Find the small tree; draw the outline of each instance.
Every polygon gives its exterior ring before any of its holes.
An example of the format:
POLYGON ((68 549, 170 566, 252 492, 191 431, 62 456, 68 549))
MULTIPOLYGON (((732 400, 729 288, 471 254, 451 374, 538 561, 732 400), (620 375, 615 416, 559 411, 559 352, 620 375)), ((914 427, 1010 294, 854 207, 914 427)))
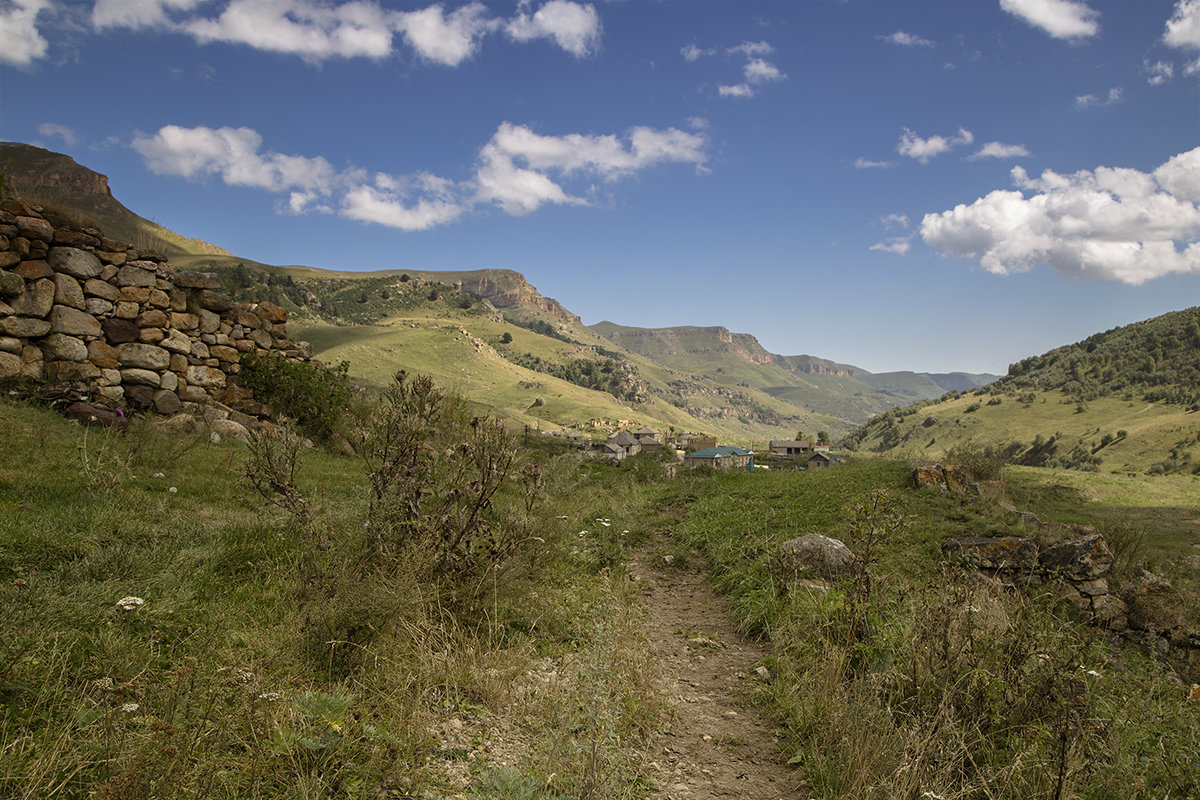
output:
POLYGON ((830 441, 829 436, 827 431, 822 430, 818 432, 817 437, 817 443, 821 445, 828 445, 830 441))
POLYGON ((504 344, 508 344, 512 343, 513 339, 511 332, 506 331, 501 337, 500 341, 504 344))

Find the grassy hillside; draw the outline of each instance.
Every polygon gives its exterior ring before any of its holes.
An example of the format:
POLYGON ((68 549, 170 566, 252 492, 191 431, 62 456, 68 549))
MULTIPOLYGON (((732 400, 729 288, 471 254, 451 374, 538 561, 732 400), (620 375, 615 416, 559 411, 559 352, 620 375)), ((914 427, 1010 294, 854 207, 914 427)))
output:
POLYGON ((881 414, 846 438, 850 445, 869 451, 937 458, 967 444, 1011 463, 1121 472, 1190 473, 1200 471, 1200 308, 1193 308, 1112 330, 1013 364, 1007 376, 989 386, 966 393, 953 392, 935 402, 920 403, 881 414))

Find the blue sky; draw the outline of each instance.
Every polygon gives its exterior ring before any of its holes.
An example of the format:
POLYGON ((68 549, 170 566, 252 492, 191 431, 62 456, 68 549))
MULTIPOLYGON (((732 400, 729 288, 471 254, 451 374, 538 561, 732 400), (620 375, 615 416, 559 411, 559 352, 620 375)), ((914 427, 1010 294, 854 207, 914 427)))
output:
POLYGON ((1111 2, 1053 0, 662 2, 401 3, 383 0, 0 0, 0 138, 45 145, 109 176, 114 195, 139 214, 257 261, 354 270, 512 268, 585 319, 640 326, 718 325, 753 334, 773 353, 818 355, 870 369, 1004 371, 1010 362, 1109 328, 1200 303, 1200 0, 1111 2))

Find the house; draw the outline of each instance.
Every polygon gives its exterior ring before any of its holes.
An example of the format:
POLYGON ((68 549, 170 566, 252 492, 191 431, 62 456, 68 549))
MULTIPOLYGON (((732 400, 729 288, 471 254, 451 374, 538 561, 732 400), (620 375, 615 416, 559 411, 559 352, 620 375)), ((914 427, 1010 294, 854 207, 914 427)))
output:
POLYGON ((785 458, 805 459, 813 453, 815 449, 812 440, 772 440, 769 444, 769 455, 785 458))
POLYGON ((619 447, 624 449, 628 455, 636 455, 642 448, 642 446, 636 437, 626 431, 622 430, 608 437, 607 443, 615 447, 619 447))
POLYGON ((642 449, 647 450, 655 450, 661 447, 661 443, 655 438, 651 436, 641 436, 638 441, 642 449))
POLYGON ((656 430, 648 427, 644 427, 633 432, 632 435, 636 437, 640 441, 647 437, 653 439, 657 442, 660 432, 656 430))
POLYGON ((811 454, 808 458, 806 464, 808 469, 826 468, 830 466, 834 463, 834 458, 827 453, 818 451, 811 454))
POLYGON ((600 447, 599 452, 601 457, 619 462, 625 459, 627 455, 627 450, 623 447, 609 443, 606 443, 600 447))
POLYGON ((716 446, 694 452, 685 456, 685 463, 690 468, 708 466, 719 469, 753 469, 753 451, 731 446, 716 446))

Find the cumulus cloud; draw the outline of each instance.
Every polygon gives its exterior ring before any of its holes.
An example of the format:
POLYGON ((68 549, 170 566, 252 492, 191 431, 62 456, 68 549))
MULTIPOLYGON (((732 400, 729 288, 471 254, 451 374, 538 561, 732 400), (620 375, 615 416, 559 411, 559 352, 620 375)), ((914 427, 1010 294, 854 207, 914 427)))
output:
POLYGON ((722 97, 729 97, 746 98, 753 97, 755 93, 752 87, 745 83, 730 85, 718 85, 718 94, 722 97))
POLYGON ((212 175, 219 176, 226 184, 254 187, 276 192, 294 189, 324 193, 331 191, 336 175, 335 170, 325 159, 260 152, 262 137, 254 129, 224 127, 216 129, 205 127, 187 128, 168 124, 152 136, 138 135, 131 144, 155 173, 197 179, 212 175))
POLYGON ((987 158, 1005 159, 1019 157, 1029 157, 1032 153, 1023 145, 1014 145, 994 141, 986 143, 975 153, 968 157, 968 160, 979 160, 987 158))
MULTIPOLYGON (((598 48, 601 32, 600 18, 592 5, 563 0, 550 0, 534 10, 530 1, 524 0, 511 20, 492 18, 484 4, 475 1, 447 13, 440 3, 412 11, 388 11, 372 0, 331 3, 320 0, 227 0, 214 17, 193 14, 207 0, 97 0, 91 19, 96 30, 108 28, 150 28, 185 33, 200 43, 220 42, 245 45, 259 50, 296 55, 312 61, 361 57, 381 59, 393 54, 395 33, 424 61, 454 67, 474 56, 486 35, 503 30, 512 41, 523 42, 545 37, 575 56, 591 55, 598 48)), ((25 2, 50 2, 46 0, 21 0, 25 2)))
POLYGON ((731 54, 740 54, 744 55, 748 58, 764 55, 768 55, 774 52, 775 48, 766 41, 753 42, 747 41, 738 45, 727 48, 727 52, 731 54))
MULTIPOLYGON (((1167 22, 1163 40, 1168 46, 1187 51, 1200 50, 1200 0, 1179 0, 1172 16, 1167 22)), ((1200 74, 1200 57, 1185 65, 1184 72, 1188 75, 1200 74)))
POLYGON ((973 134, 969 131, 960 127, 957 135, 950 137, 935 135, 928 138, 922 138, 918 136, 910 129, 904 128, 897 150, 900 154, 917 160, 923 163, 928 163, 931 159, 960 145, 970 145, 974 140, 973 134))
POLYGON ((944 255, 978 263, 986 271, 1001 275, 1028 271, 1040 264, 1047 264, 1062 276, 1079 279, 1114 280, 1135 285, 1172 273, 1200 273, 1200 148, 1176 155, 1149 174, 1132 169, 1103 167, 1067 175, 1046 171, 1034 179, 1018 166, 1011 171, 1016 190, 996 190, 968 205, 925 216, 919 229, 925 243, 944 255))
POLYGON ((696 61, 702 57, 714 55, 717 52, 713 49, 703 49, 694 43, 690 43, 682 48, 680 52, 686 61, 692 62, 696 61))
POLYGON ((868 250, 886 252, 901 256, 906 254, 911 248, 911 237, 894 237, 870 246, 868 250))
POLYGON ((1075 100, 1076 107, 1081 109, 1088 108, 1112 106, 1122 101, 1124 93, 1122 87, 1115 87, 1109 89, 1106 97, 1102 98, 1092 94, 1086 94, 1077 96, 1075 100))
MULTIPOLYGON (((717 89, 719 97, 748 98, 755 96, 757 87, 765 84, 783 80, 789 77, 773 63, 762 57, 774 52, 775 48, 767 42, 763 41, 754 42, 747 41, 725 48, 724 53, 730 56, 743 56, 746 60, 742 67, 742 81, 734 84, 718 84, 717 89)), ((680 49, 681 54, 686 61, 693 62, 703 57, 716 55, 718 50, 701 48, 693 42, 680 49)))
POLYGON ((748 83, 753 84, 759 84, 777 81, 788 77, 773 64, 761 58, 751 58, 743 68, 743 73, 748 83))
POLYGON ((1098 35, 1100 28, 1096 20, 1098 13, 1083 2, 1075 2, 1071 0, 1000 0, 1001 9, 1020 18, 1032 26, 1041 29, 1054 38, 1075 40, 1098 35))
POLYGON ((29 66, 34 61, 45 56, 49 44, 37 29, 37 18, 41 12, 50 9, 52 5, 51 0, 16 0, 6 7, 0 7, 0 62, 19 67, 29 66))
POLYGON ((584 57, 596 53, 601 35, 601 25, 599 17, 593 6, 580 4, 566 0, 550 0, 530 16, 528 12, 529 2, 525 0, 521 5, 517 16, 506 25, 508 35, 519 42, 539 38, 548 38, 554 40, 558 46, 577 57, 584 57))
POLYGON ((880 35, 875 38, 901 46, 910 47, 935 47, 935 42, 903 31, 897 31, 888 35, 880 35))
POLYGON ((504 122, 480 150, 473 176, 460 182, 422 172, 404 177, 355 169, 336 170, 323 158, 281 154, 263 149, 262 137, 254 129, 165 126, 153 135, 139 135, 132 144, 153 172, 196 180, 214 176, 231 185, 255 187, 286 196, 279 206, 291 213, 338 213, 347 218, 413 231, 451 223, 479 205, 494 205, 510 215, 526 215, 546 204, 587 205, 588 199, 572 194, 564 183, 581 178, 612 182, 662 163, 692 163, 699 171, 704 169, 706 141, 702 136, 670 128, 635 127, 624 136, 571 134, 545 137, 527 127, 504 122))
POLYGON ((449 15, 445 15, 441 6, 433 6, 413 12, 398 12, 393 15, 393 23, 409 45, 424 59, 448 66, 456 66, 473 55, 477 51, 481 38, 500 24, 487 17, 486 9, 481 3, 472 3, 456 10, 449 15))
POLYGON ((895 163, 890 161, 881 161, 871 160, 863 157, 859 157, 855 161, 854 165, 856 169, 889 168, 895 166, 895 163))
POLYGON ((39 125, 37 130, 39 135, 48 138, 61 138, 66 145, 74 145, 78 140, 78 138, 73 130, 66 126, 55 123, 44 123, 39 125))

